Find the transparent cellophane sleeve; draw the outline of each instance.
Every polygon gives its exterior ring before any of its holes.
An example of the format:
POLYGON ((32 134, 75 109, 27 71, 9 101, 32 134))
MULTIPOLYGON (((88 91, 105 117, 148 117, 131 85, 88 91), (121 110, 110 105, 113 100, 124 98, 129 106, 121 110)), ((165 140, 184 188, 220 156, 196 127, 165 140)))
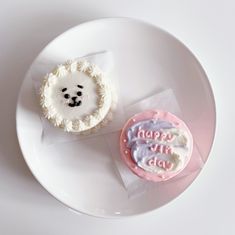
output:
MULTIPOLYGON (((138 102, 125 107, 120 96, 120 89, 117 72, 115 69, 113 55, 111 51, 103 51, 76 58, 77 61, 85 59, 99 66, 110 80, 110 82, 115 89, 116 95, 118 98, 117 105, 113 116, 113 120, 106 126, 100 129, 98 132, 87 135, 77 135, 66 132, 59 128, 57 128, 50 124, 43 116, 39 107, 38 112, 42 124, 41 139, 42 143, 46 145, 65 143, 76 141, 80 144, 84 142, 89 145, 89 143, 94 143, 93 139, 99 139, 108 150, 109 156, 114 166, 116 178, 120 180, 124 189, 126 190, 127 196, 131 199, 140 195, 153 188, 157 188, 162 187, 166 184, 177 181, 194 173, 201 169, 203 167, 204 163, 202 156, 194 138, 193 154, 186 168, 176 176, 169 180, 160 183, 148 181, 141 178, 134 174, 125 164, 121 159, 119 147, 119 139, 122 128, 127 120, 136 114, 146 110, 156 109, 168 111, 184 120, 189 128, 193 125, 193 121, 187 120, 184 119, 184 115, 177 101, 175 94, 171 88, 164 88, 160 91, 156 91, 155 95, 148 96, 142 99, 138 102)), ((70 58, 67 54, 55 57, 42 58, 31 66, 30 73, 32 80, 35 93, 38 97, 40 87, 44 76, 49 72, 57 65, 63 63, 70 58)), ((94 156, 94 161, 96 160, 94 156)))

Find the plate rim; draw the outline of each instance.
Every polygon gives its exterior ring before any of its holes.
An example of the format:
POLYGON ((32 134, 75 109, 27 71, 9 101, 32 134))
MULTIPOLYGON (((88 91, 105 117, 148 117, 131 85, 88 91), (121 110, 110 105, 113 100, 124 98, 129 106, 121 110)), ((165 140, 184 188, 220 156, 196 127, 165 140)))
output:
POLYGON ((199 61, 199 60, 190 49, 186 45, 173 35, 164 29, 154 24, 140 19, 128 17, 103 17, 101 18, 95 19, 88 21, 83 22, 70 28, 69 28, 58 35, 48 43, 37 55, 32 62, 28 68, 22 81, 21 86, 18 93, 17 100, 15 116, 16 129, 16 133, 21 152, 24 160, 31 173, 37 181, 51 196, 62 204, 62 205, 75 213, 91 216, 98 218, 113 219, 130 217, 137 216, 144 214, 150 213, 167 205, 172 202, 177 198, 193 183, 200 173, 207 161, 211 152, 215 139, 217 127, 217 111, 215 99, 211 83, 204 68, 199 61), (118 20, 120 21, 127 22, 131 21, 133 22, 151 27, 160 31, 169 37, 173 39, 183 47, 190 55, 194 60, 206 79, 203 80, 207 83, 207 88, 209 89, 211 101, 214 111, 214 117, 213 136, 210 145, 208 149, 208 155, 202 169, 196 170, 196 175, 193 180, 189 183, 183 191, 175 197, 166 203, 162 205, 157 208, 155 208, 141 212, 124 215, 122 214, 118 214, 108 215, 91 213, 84 210, 79 210, 73 207, 60 199, 44 185, 36 175, 32 169, 28 161, 24 150, 22 141, 20 137, 20 133, 18 120, 20 99, 22 95, 23 89, 23 85, 29 75, 29 72, 31 68, 44 52, 48 47, 67 33, 90 24, 92 24, 104 21, 105 22, 114 22, 118 20))

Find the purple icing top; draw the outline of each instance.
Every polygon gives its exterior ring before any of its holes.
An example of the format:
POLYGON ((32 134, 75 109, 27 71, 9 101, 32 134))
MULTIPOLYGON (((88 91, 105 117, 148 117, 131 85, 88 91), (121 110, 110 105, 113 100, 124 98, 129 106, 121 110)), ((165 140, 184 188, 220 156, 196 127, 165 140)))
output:
POLYGON ((178 164, 181 160, 177 159, 181 156, 176 155, 185 152, 187 143, 187 139, 181 131, 177 129, 169 122, 158 119, 151 119, 147 120, 141 121, 132 125, 126 132, 127 138, 127 145, 131 150, 131 154, 132 158, 136 163, 140 167, 145 170, 151 172, 157 172, 162 171, 161 166, 159 169, 159 161, 165 161, 171 164, 171 170, 176 169, 178 164), (166 137, 168 135, 175 138, 167 140, 166 137), (165 139, 161 139, 160 134, 165 137, 165 139), (173 153, 174 148, 178 154, 173 153), (150 160, 154 158, 156 160, 150 160), (155 134, 155 137, 152 135, 155 134))

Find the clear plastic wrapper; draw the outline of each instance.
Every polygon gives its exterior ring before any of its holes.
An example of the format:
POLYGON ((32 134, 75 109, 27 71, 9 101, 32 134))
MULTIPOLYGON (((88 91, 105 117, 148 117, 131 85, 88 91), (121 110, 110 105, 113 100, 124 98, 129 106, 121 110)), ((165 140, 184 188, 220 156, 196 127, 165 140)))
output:
MULTIPOLYGON (((178 175, 166 181, 160 183, 148 181, 137 176, 127 167, 120 157, 119 141, 120 131, 105 136, 109 149, 118 173, 128 194, 129 198, 135 197, 143 193, 147 190, 154 185, 159 184, 166 184, 169 182, 180 179, 181 177, 185 177, 203 167, 204 163, 201 156, 200 152, 198 149, 197 145, 194 140, 194 149, 193 154, 186 168, 181 171, 178 175)), ((128 119, 137 113, 147 110, 155 109, 162 110, 166 110, 182 118, 183 119, 181 111, 176 98, 172 90, 171 89, 167 89, 152 96, 146 98, 136 103, 125 108, 126 121, 128 119)))
MULTIPOLYGON (((109 151, 110 156, 116 169, 116 173, 120 176, 124 188, 125 188, 130 199, 140 195, 153 186, 157 188, 157 184, 166 184, 169 182, 176 181, 193 173, 203 167, 204 163, 197 145, 194 140, 194 147, 193 154, 188 164, 185 169, 181 171, 178 175, 169 180, 158 183, 145 180, 135 175, 125 164, 120 157, 119 140, 121 129, 127 120, 134 115, 143 111, 153 109, 164 110, 172 113, 184 120, 182 113, 174 93, 171 89, 165 89, 151 96, 145 98, 134 104, 127 107, 124 107, 119 94, 119 89, 118 78, 114 68, 114 64, 113 57, 111 52, 103 51, 86 56, 77 58, 77 60, 85 59, 99 66, 110 79, 117 92, 118 100, 116 111, 115 111, 113 120, 106 126, 100 129, 97 133, 93 133, 88 135, 78 135, 65 132, 61 129, 57 128, 52 125, 39 113, 42 123, 42 133, 41 137, 43 144, 55 144, 63 142, 80 141, 89 138, 102 138, 104 141, 109 151)), ((63 56, 57 57, 57 60, 45 60, 43 59, 31 67, 30 73, 36 93, 38 94, 42 80, 46 73, 52 70, 57 65, 65 62, 69 58, 65 55, 63 56)), ((188 125, 191 123, 185 123, 188 125)))
MULTIPOLYGON (((74 60, 82 60, 84 59, 99 66, 105 74, 110 81, 115 90, 118 100, 117 105, 114 112, 113 118, 110 123, 106 126, 101 128, 97 133, 92 133, 88 135, 84 135, 74 134, 68 133, 59 128, 57 128, 50 124, 48 120, 43 117, 42 113, 39 114, 42 122, 42 133, 41 138, 43 143, 48 144, 54 144, 58 143, 74 141, 94 137, 98 135, 103 135, 111 132, 116 131, 121 129, 124 121, 124 113, 123 106, 121 100, 119 96, 119 87, 118 80, 114 66, 114 62, 112 53, 108 51, 102 51, 85 56, 77 58, 74 60)), ((31 68, 30 73, 33 83, 35 91, 38 96, 39 90, 44 76, 49 72, 57 65, 65 62, 69 58, 60 58, 60 60, 54 61, 43 61, 38 63, 31 68)))

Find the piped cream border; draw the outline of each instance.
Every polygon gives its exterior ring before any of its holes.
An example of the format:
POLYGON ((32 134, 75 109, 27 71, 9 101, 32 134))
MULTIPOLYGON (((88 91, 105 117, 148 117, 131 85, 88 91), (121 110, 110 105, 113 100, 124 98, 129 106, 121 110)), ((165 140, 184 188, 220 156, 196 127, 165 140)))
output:
POLYGON ((105 80, 104 75, 100 68, 98 66, 91 63, 86 60, 79 61, 68 61, 62 65, 58 65, 53 71, 45 76, 43 80, 42 85, 40 89, 40 103, 44 115, 54 126, 62 128, 68 132, 80 132, 84 133, 89 132, 89 129, 93 129, 92 132, 100 128, 109 120, 112 113, 113 107, 111 107, 115 105, 116 101, 113 102, 114 93, 109 85, 105 80), (52 105, 49 95, 49 87, 55 83, 57 78, 58 79, 76 71, 84 73, 91 77, 96 84, 97 88, 97 93, 98 97, 97 104, 97 109, 92 113, 86 116, 81 119, 77 119, 71 120, 65 119, 60 115, 56 113, 56 111, 52 105), (107 106, 109 106, 108 112, 107 111, 107 106))

